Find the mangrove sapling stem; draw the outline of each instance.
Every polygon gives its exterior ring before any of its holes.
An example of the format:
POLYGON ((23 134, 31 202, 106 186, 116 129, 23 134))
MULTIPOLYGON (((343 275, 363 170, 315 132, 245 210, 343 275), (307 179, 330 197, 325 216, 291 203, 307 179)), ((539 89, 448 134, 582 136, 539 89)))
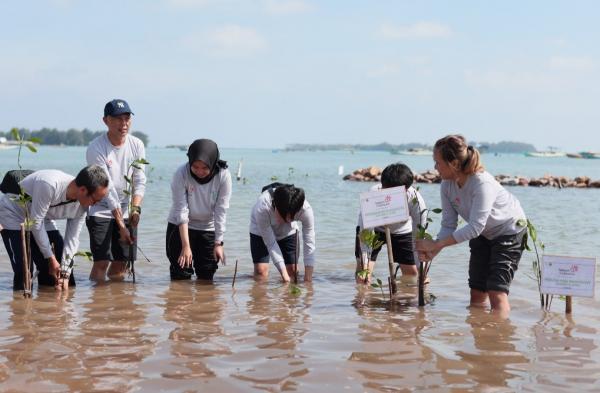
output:
POLYGON ((23 254, 22 260, 23 266, 23 275, 24 273, 23 282, 24 288, 23 293, 24 298, 31 298, 31 281, 29 265, 29 258, 28 251, 29 249, 27 243, 28 243, 27 234, 25 228, 25 224, 21 223, 21 238, 23 254))
POLYGON ((236 259, 235 263, 234 274, 232 284, 232 288, 234 288, 235 283, 237 274, 238 266, 238 260, 236 259))
MULTIPOLYGON (((385 232, 387 247, 388 256, 389 272, 389 276, 390 290, 391 294, 395 294, 397 292, 397 288, 396 283, 394 277, 394 266, 393 268, 394 261, 392 245, 391 240, 391 233, 390 229, 387 224, 385 227, 385 232)), ((390 298, 391 300, 391 295, 390 298)))
POLYGON ((424 289, 425 274, 424 270, 424 263, 420 261, 419 266, 418 287, 418 306, 421 307, 425 306, 424 289))
POLYGON ((298 269, 299 249, 299 232, 297 228, 296 230, 296 234, 295 238, 296 244, 295 256, 294 269, 294 282, 297 286, 298 282, 298 269))

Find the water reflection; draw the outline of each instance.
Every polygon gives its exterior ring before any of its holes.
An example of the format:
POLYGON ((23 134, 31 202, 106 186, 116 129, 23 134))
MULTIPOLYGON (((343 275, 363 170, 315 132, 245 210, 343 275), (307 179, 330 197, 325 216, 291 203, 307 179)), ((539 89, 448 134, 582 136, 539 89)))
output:
MULTIPOLYGON (((420 334, 432 325, 422 310, 409 304, 396 304, 390 309, 388 300, 382 300, 381 294, 359 286, 353 302, 359 316, 363 317, 363 322, 358 325, 358 339, 361 344, 361 350, 351 352, 349 359, 352 368, 360 377, 363 389, 374 389, 378 391, 393 391, 410 388, 415 386, 428 387, 440 384, 439 376, 434 376, 430 367, 434 353, 420 342, 420 334)), ((406 293, 407 299, 414 298, 412 294, 406 293)))
POLYGON ((462 349, 455 352, 460 359, 467 374, 461 378, 476 386, 510 387, 514 388, 515 383, 521 383, 523 377, 522 372, 523 366, 529 363, 529 358, 516 348, 516 344, 519 340, 515 326, 511 321, 489 313, 482 309, 471 308, 465 321, 470 327, 470 333, 466 336, 472 338, 472 349, 466 341, 462 349))
POLYGON ((141 330, 145 325, 147 313, 142 295, 136 295, 138 286, 127 282, 120 282, 107 285, 98 285, 91 288, 90 301, 82 305, 83 311, 82 321, 80 325, 80 334, 74 338, 80 357, 80 367, 76 370, 77 376, 81 383, 80 390, 87 391, 95 390, 118 391, 130 391, 143 377, 139 369, 140 363, 152 353, 156 341, 155 337, 145 334, 141 330))
POLYGON ((244 353, 239 355, 250 366, 232 374, 233 378, 248 382, 255 388, 269 390, 295 390, 298 386, 297 379, 307 375, 309 371, 302 349, 298 347, 307 333, 311 322, 310 311, 312 305, 313 289, 311 284, 306 284, 300 288, 302 292, 298 295, 291 294, 288 286, 273 288, 264 283, 254 282, 249 290, 249 296, 246 306, 248 312, 255 323, 254 328, 256 336, 244 353))
POLYGON ((600 374, 600 368, 597 362, 592 357, 592 352, 598 348, 594 341, 598 334, 597 329, 580 324, 576 324, 572 317, 563 314, 545 313, 545 317, 537 324, 533 328, 536 350, 536 359, 534 373, 536 383, 567 390, 574 385, 581 387, 588 386, 591 391, 598 391, 598 378, 600 374))
POLYGON ((162 296, 165 300, 164 319, 175 324, 169 335, 171 355, 166 370, 161 373, 161 377, 177 380, 186 380, 212 378, 216 375, 204 361, 209 358, 230 354, 229 348, 220 342, 219 338, 223 336, 224 332, 221 321, 226 304, 220 287, 210 283, 174 281, 170 283, 169 288, 162 296))

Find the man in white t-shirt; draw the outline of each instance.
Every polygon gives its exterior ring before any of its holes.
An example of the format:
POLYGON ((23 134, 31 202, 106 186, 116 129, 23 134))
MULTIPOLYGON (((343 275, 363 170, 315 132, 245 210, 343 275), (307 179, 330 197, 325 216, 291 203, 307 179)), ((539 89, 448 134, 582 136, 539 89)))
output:
POLYGON ((86 157, 88 164, 95 164, 104 168, 110 177, 109 195, 90 209, 86 223, 90 237, 90 247, 94 261, 90 277, 92 281, 105 281, 107 274, 110 279, 120 280, 124 278, 126 267, 125 261, 130 258, 129 253, 133 248, 135 260, 135 247, 129 247, 133 242, 141 212, 141 205, 145 190, 146 179, 143 165, 139 164, 132 165, 136 160, 145 159, 145 150, 143 142, 138 138, 129 134, 131 127, 133 113, 125 100, 115 99, 105 104, 103 121, 108 128, 108 132, 94 139, 87 148, 86 157), (126 226, 127 218, 134 234, 133 237, 126 226), (131 197, 131 204, 131 211, 129 211, 131 197))

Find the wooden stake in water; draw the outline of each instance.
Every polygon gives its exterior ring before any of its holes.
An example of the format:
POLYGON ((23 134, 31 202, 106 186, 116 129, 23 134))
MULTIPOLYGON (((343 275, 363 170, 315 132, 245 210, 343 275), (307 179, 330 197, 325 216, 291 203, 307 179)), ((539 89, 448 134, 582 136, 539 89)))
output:
POLYGON ((235 283, 237 274, 238 264, 238 260, 236 259, 234 271, 234 274, 232 284, 232 288, 234 288, 235 283))
POLYGON ((565 313, 567 314, 571 314, 572 312, 572 296, 566 296, 566 300, 565 313))
POLYGON ((25 224, 21 223, 21 228, 22 256, 23 270, 24 275, 23 280, 24 288, 23 295, 26 299, 31 297, 31 278, 29 258, 29 247, 26 230, 25 229, 25 224))
POLYGON ((393 266, 394 262, 393 257, 393 253, 391 241, 391 233, 388 225, 385 226, 385 231, 387 247, 388 254, 390 285, 391 289, 391 293, 394 294, 397 292, 397 288, 393 270, 393 266))
POLYGON ((425 275, 424 262, 420 261, 419 260, 419 265, 418 286, 418 306, 421 307, 425 306, 424 291, 425 279, 425 275))
POLYGON ((239 181, 241 180, 242 176, 242 164, 243 160, 240 160, 238 164, 237 172, 236 176, 236 180, 239 181))
POLYGON ((300 245, 299 242, 299 232, 297 228, 296 230, 296 248, 295 253, 294 272, 294 283, 298 285, 298 268, 299 250, 300 245))

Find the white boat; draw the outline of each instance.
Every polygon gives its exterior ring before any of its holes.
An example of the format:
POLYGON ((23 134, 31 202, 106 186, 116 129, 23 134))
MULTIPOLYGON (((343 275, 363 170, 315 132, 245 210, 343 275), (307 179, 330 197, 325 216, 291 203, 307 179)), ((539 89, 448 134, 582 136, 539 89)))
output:
POLYGON ((13 149, 19 146, 17 145, 19 144, 8 142, 6 138, 4 137, 0 137, 0 150, 4 150, 13 149))
POLYGON ((423 156, 428 155, 426 156, 431 156, 433 155, 433 151, 428 149, 422 148, 410 148, 406 150, 395 151, 397 150, 392 151, 392 154, 409 155, 414 155, 423 156))
POLYGON ((545 151, 527 152, 526 151, 525 156, 530 157, 541 157, 548 158, 565 157, 567 153, 556 151, 550 150, 552 151, 545 151))

